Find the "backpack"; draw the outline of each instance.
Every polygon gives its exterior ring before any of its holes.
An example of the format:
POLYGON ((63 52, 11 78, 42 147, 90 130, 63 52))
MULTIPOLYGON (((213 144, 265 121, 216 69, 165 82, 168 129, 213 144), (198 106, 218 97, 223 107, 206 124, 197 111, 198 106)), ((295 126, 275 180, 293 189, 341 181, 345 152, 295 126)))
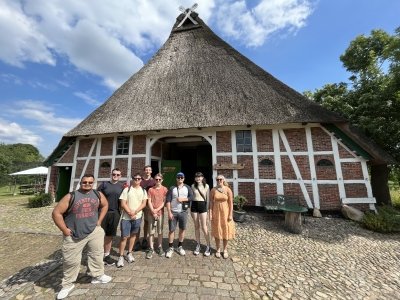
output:
MULTIPOLYGON (((124 210, 120 204, 120 215, 122 215, 124 211, 124 210)), ((127 197, 129 196, 129 192, 131 188, 131 186, 129 186, 128 189, 127 193, 127 197)), ((143 192, 143 196, 145 196, 145 189, 142 187, 141 187, 143 192)))
MULTIPOLYGON (((67 214, 71 211, 74 204, 75 198, 75 192, 77 191, 73 191, 69 193, 71 197, 69 201, 69 204, 67 210, 67 211, 63 214, 64 220, 67 214)), ((94 189, 93 188, 94 193, 95 193, 99 200, 100 202, 101 197, 100 192, 94 189)))

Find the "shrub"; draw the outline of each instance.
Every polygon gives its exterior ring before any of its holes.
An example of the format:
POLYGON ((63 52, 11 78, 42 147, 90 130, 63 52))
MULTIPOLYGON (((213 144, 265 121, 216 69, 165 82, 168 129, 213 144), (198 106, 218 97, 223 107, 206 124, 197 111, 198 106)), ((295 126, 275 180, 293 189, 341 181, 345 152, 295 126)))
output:
POLYGON ((35 196, 28 199, 28 205, 30 208, 41 207, 47 206, 52 204, 53 202, 51 195, 48 193, 42 193, 40 194, 35 196))
POLYGON ((388 206, 383 206, 378 208, 378 214, 377 214, 371 212, 367 212, 362 220, 362 223, 364 227, 370 230, 383 233, 400 232, 400 212, 393 208, 388 206))
POLYGON ((245 197, 241 195, 238 195, 234 197, 233 202, 233 203, 236 207, 238 211, 243 211, 243 207, 246 202, 247 204, 247 200, 246 197, 245 197))

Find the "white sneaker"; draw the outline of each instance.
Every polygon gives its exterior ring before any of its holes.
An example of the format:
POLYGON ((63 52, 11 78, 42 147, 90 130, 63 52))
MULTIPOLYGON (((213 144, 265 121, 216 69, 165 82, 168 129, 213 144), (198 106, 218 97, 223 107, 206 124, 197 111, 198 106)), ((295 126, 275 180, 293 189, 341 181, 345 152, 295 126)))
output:
POLYGON ((210 256, 211 252, 210 246, 207 246, 205 252, 204 251, 204 256, 208 256, 206 257, 210 256))
POLYGON ((73 288, 74 290, 75 285, 73 285, 67 288, 62 288, 58 294, 57 297, 57 299, 63 299, 67 297, 72 290, 73 288))
POLYGON ((169 247, 166 253, 166 257, 168 258, 172 258, 171 257, 174 251, 173 247, 169 247))
POLYGON ((129 263, 133 263, 135 260, 131 252, 129 252, 126 257, 126 259, 129 263))
POLYGON ((185 256, 186 253, 182 246, 179 246, 177 250, 177 251, 181 256, 185 256))
POLYGON ((110 282, 112 279, 112 277, 104 274, 103 275, 96 277, 93 278, 91 282, 93 284, 101 283, 104 284, 110 282))
POLYGON ((198 254, 199 256, 200 250, 200 244, 197 244, 195 249, 193 253, 193 254, 197 256, 198 254))
POLYGON ((118 267, 116 268, 120 268, 124 266, 124 258, 123 256, 119 256, 119 258, 116 266, 118 267))

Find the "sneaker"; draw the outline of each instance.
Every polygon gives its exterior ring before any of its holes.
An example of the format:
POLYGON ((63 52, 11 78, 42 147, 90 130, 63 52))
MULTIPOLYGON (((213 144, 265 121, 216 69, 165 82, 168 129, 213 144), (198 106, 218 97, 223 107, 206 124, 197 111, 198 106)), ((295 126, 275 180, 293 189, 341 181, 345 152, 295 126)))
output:
POLYGON ((120 268, 124 266, 124 257, 122 256, 119 257, 116 267, 117 265, 117 268, 120 268))
POLYGON ((100 283, 104 284, 110 282, 112 279, 112 277, 104 274, 103 275, 96 277, 93 278, 91 282, 92 284, 96 284, 100 283))
POLYGON ((171 257, 174 251, 174 248, 173 247, 169 247, 166 253, 166 257, 168 258, 172 258, 171 257))
POLYGON ((154 250, 150 248, 147 252, 146 255, 146 259, 151 259, 153 255, 154 250))
POLYGON ((205 252, 204 251, 204 256, 208 256, 206 257, 210 256, 211 252, 210 246, 207 246, 205 252))
POLYGON ((147 249, 148 247, 148 243, 146 239, 143 239, 142 244, 141 246, 143 250, 147 249))
POLYGON ((104 265, 109 266, 111 266, 115 264, 115 260, 110 257, 112 256, 108 255, 103 258, 104 265))
POLYGON ((195 249, 193 253, 193 254, 197 256, 198 254, 199 256, 200 250, 200 244, 197 244, 195 249))
POLYGON ((157 248, 156 253, 160 256, 164 256, 165 254, 165 253, 162 248, 161 246, 157 248))
POLYGON ((179 246, 177 250, 177 251, 181 256, 185 256, 186 253, 182 246, 179 246))
POLYGON ((67 288, 62 288, 58 294, 57 295, 57 299, 63 299, 67 297, 72 290, 73 288, 74 290, 75 285, 73 285, 67 288))
POLYGON ((126 259, 129 263, 133 263, 135 259, 134 258, 131 252, 128 252, 126 258, 126 259))

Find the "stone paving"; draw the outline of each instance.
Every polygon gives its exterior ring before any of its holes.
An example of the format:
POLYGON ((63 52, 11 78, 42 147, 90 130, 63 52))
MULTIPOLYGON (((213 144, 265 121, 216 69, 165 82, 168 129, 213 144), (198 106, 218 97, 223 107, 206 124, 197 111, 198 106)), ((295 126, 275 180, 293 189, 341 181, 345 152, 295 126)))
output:
MULTIPOLYGON (((355 223, 339 218, 326 217, 318 219, 307 216, 303 232, 299 235, 291 234, 283 230, 283 216, 278 214, 250 213, 245 223, 237 224, 237 237, 231 244, 229 259, 199 256, 194 256, 191 251, 195 245, 192 225, 190 221, 187 237, 184 246, 187 251, 186 256, 182 257, 175 252, 171 259, 154 255, 152 259, 145 259, 145 252, 139 251, 134 253, 135 262, 131 264, 125 263, 125 268, 106 267, 106 273, 114 278, 111 283, 100 285, 92 285, 83 265, 75 288, 71 293, 69 299, 164 299, 168 298, 181 299, 400 299, 400 235, 385 235, 371 232, 361 228, 355 223)), ((37 266, 42 274, 31 279, 26 273, 25 284, 16 289, 0 294, 0 298, 11 299, 53 299, 58 291, 61 280, 60 257, 51 262, 51 266, 37 266)), ((168 245, 164 237, 164 248, 168 245)))

